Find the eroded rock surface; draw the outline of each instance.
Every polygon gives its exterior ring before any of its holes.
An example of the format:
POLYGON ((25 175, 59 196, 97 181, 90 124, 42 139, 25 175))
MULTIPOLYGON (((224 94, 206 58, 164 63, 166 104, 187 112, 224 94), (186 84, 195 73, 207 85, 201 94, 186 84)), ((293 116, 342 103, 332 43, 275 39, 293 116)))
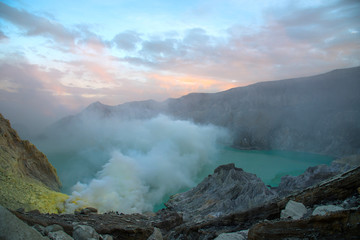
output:
MULTIPOLYGON (((56 224, 61 226, 67 234, 74 237, 74 239, 84 239, 84 237, 95 236, 100 237, 96 234, 105 235, 111 235, 114 240, 125 240, 129 239, 138 240, 148 239, 154 232, 156 227, 160 228, 160 230, 166 232, 170 225, 172 229, 176 225, 171 221, 174 220, 174 215, 170 214, 162 216, 158 216, 160 213, 155 216, 149 216, 142 214, 130 214, 126 215, 122 214, 87 214, 42 214, 34 212, 23 213, 15 212, 16 216, 31 225, 36 225, 47 226, 56 224), (161 218, 161 223, 159 222, 161 218)), ((154 235, 159 236, 158 232, 154 235)))
MULTIPOLYGON (((256 224, 262 221, 267 220, 264 224, 271 224, 273 220, 280 219, 281 211, 285 209, 287 203, 291 200, 304 204, 308 208, 313 208, 318 205, 342 201, 347 202, 349 200, 356 202, 359 197, 358 189, 360 186, 358 179, 360 179, 360 167, 358 167, 312 187, 310 187, 303 191, 286 197, 281 199, 276 199, 261 206, 244 211, 235 212, 215 219, 200 223, 185 223, 175 228, 167 234, 168 239, 212 239, 222 233, 239 231, 249 229, 256 224)), ((325 224, 327 220, 330 225, 334 220, 336 225, 336 218, 322 218, 321 222, 325 224)), ((348 217, 355 217, 359 223, 358 213, 353 214, 351 213, 348 217)), ((303 219, 299 220, 284 221, 284 222, 303 221, 303 219)), ((278 229, 285 228, 280 223, 278 229)), ((349 235, 356 234, 352 229, 349 235)), ((292 236, 290 232, 288 235, 284 234, 284 236, 292 236)), ((307 222, 301 222, 305 226, 307 222)), ((308 239, 314 239, 310 237, 308 234, 308 239)), ((322 231, 320 227, 317 231, 322 231)), ((311 218, 316 220, 318 218, 311 218)), ((274 237, 273 239, 278 239, 274 237)))
POLYGON ((282 177, 280 183, 278 187, 274 189, 278 194, 282 197, 286 196, 294 192, 303 190, 314 185, 351 169, 360 166, 360 155, 353 155, 351 156, 345 157, 334 160, 331 165, 321 165, 310 167, 302 174, 298 176, 291 176, 287 175, 282 177))
POLYGON ((313 216, 309 218, 293 221, 286 221, 264 222, 257 224, 249 230, 248 239, 251 240, 265 240, 300 239, 326 239, 330 240, 335 239, 357 239, 360 235, 360 229, 359 225, 360 217, 360 208, 355 209, 351 209, 332 213, 325 216, 313 216))
POLYGON ((42 236, 39 232, 32 228, 12 214, 12 213, 2 206, 0 206, 0 239, 13 240, 24 239, 41 240, 45 240, 49 238, 47 238, 42 236))
POLYGON ((21 140, 15 130, 11 128, 10 122, 0 114, 0 200, 0 204, 10 209, 24 208, 26 211, 37 209, 43 212, 52 212, 57 213, 63 208, 62 204, 68 196, 64 194, 57 192, 60 189, 61 185, 55 169, 48 161, 47 157, 42 153, 32 144, 28 141, 21 140))
POLYGON ((7 120, 0 114, 0 152, 1 150, 0 159, 0 164, 1 170, 25 178, 29 178, 37 180, 54 191, 59 191, 61 187, 61 184, 54 167, 49 162, 46 156, 36 148, 33 144, 26 140, 21 140, 16 131, 12 129, 9 121, 7 120))
POLYGON ((200 222, 226 215, 235 212, 244 211, 261 205, 274 199, 277 195, 267 188, 260 178, 253 174, 248 173, 239 168, 236 168, 234 164, 227 164, 219 167, 215 169, 214 174, 210 175, 206 178, 198 185, 192 189, 186 192, 177 194, 171 197, 169 201, 165 205, 170 209, 183 214, 184 221, 200 222))
POLYGON ((288 218, 297 220, 303 217, 307 212, 307 210, 305 206, 301 203, 296 202, 292 200, 290 200, 287 204, 284 210, 281 211, 281 218, 286 219, 288 218))

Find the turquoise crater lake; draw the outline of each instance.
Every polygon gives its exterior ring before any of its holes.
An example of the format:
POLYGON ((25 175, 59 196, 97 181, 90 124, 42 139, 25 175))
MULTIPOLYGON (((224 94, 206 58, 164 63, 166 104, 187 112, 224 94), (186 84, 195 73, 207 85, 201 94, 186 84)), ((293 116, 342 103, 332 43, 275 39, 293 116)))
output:
POLYGON ((271 150, 240 150, 232 148, 224 148, 220 153, 218 158, 217 165, 232 163, 234 163, 236 167, 241 168, 247 172, 254 173, 264 181, 266 185, 276 186, 280 183, 281 177, 285 175, 291 175, 296 176, 302 174, 308 167, 323 164, 330 164, 334 159, 333 157, 324 155, 300 152, 271 150))
MULTIPOLYGON (((201 174, 200 173, 198 184, 208 175, 213 174, 215 167, 226 164, 234 163, 236 167, 241 168, 247 172, 255 174, 267 185, 274 187, 279 185, 282 176, 289 175, 296 176, 301 174, 309 167, 324 164, 329 165, 334 159, 333 157, 324 155, 309 153, 289 151, 271 150, 241 150, 229 147, 226 147, 221 150, 212 166, 207 166, 201 174)), ((164 208, 163 204, 155 205, 154 211, 164 208)), ((169 196, 167 196, 163 199, 163 203, 167 201, 169 196)), ((183 189, 184 192, 190 189, 183 189)))

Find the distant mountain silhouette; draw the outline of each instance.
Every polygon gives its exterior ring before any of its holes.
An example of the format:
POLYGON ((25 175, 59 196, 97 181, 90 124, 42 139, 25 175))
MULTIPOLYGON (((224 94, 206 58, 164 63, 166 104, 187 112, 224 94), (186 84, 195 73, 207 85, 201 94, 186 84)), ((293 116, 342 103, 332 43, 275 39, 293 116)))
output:
POLYGON ((176 119, 190 120, 200 124, 212 124, 228 128, 234 136, 233 146, 244 149, 276 149, 312 152, 334 155, 338 156, 351 154, 360 153, 360 67, 345 69, 340 69, 314 76, 274 81, 256 83, 245 87, 239 87, 216 93, 192 93, 176 99, 169 99, 163 102, 158 102, 151 100, 125 103, 115 106, 108 106, 97 102, 90 105, 78 115, 67 117, 54 124, 52 128, 62 128, 78 121, 83 116, 91 117, 95 115, 102 118, 113 117, 124 120, 139 119, 147 119, 162 113, 176 119))

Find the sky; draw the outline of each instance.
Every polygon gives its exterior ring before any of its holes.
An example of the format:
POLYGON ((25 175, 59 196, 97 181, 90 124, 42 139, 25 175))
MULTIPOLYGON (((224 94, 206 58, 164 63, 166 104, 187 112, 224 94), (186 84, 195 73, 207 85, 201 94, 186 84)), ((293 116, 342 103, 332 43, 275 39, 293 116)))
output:
POLYGON ((145 0, 141 1, 131 0, 0 0, 0 112, 22 131, 34 132, 64 116, 77 113, 91 103, 97 101, 110 105, 117 105, 125 102, 151 99, 162 101, 170 97, 175 98, 193 92, 216 92, 257 82, 313 75, 339 68, 360 66, 360 1, 342 0, 255 0, 251 1, 237 0, 145 0))

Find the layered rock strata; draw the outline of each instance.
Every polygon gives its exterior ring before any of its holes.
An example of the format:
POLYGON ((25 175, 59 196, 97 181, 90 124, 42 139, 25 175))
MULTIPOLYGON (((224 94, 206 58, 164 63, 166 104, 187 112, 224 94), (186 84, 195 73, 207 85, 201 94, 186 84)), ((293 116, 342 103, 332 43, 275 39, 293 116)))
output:
POLYGON ((240 168, 236 168, 234 164, 220 166, 214 170, 214 174, 210 175, 194 188, 186 192, 177 194, 171 197, 169 201, 165 205, 170 209, 183 214, 184 221, 201 222, 209 220, 235 212, 244 211, 261 205, 272 200, 277 196, 274 192, 267 188, 260 178, 253 174, 245 172, 240 168))
MULTIPOLYGON (((354 196, 358 199, 359 197, 359 190, 360 184, 358 180, 360 177, 360 167, 357 168, 336 176, 330 179, 292 195, 286 197, 274 199, 275 200, 257 207, 242 211, 234 212, 225 216, 220 217, 200 223, 186 222, 170 231, 167 236, 170 239, 212 239, 222 233, 227 232, 235 232, 248 229, 260 222, 264 220, 273 220, 280 219, 281 211, 285 209, 287 203, 291 200, 301 203, 308 208, 312 208, 318 205, 325 204, 330 202, 343 201, 354 196)), ((333 221, 331 218, 329 222, 333 221)))
POLYGON ((32 144, 28 141, 20 139, 15 130, 11 128, 10 122, 0 114, 0 200, 0 204, 11 209, 23 208, 26 210, 38 209, 43 212, 59 212, 63 207, 63 203, 67 196, 59 192, 61 184, 54 167, 49 162, 46 156, 41 152, 32 144))

